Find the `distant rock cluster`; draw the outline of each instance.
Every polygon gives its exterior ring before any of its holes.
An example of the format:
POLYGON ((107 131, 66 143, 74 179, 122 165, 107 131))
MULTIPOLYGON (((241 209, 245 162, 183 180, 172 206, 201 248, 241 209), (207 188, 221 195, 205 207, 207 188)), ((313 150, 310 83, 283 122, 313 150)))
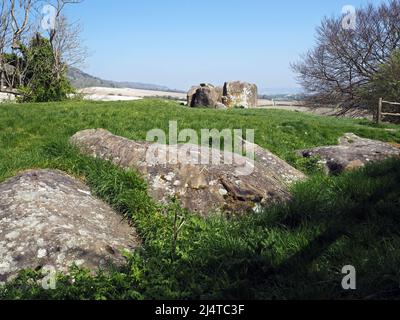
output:
POLYGON ((241 108, 256 108, 258 105, 258 89, 256 85, 244 82, 236 81, 234 82, 226 82, 223 87, 216 86, 204 83, 199 86, 193 86, 189 91, 187 95, 187 103, 189 107, 207 107, 219 109, 225 109, 238 107, 241 108))

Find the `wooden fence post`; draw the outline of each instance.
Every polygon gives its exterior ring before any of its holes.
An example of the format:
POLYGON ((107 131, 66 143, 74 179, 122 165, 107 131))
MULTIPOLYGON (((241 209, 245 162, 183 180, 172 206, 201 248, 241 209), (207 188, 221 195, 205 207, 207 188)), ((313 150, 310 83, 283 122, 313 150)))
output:
POLYGON ((0 92, 3 91, 3 87, 5 86, 5 73, 4 75, 5 71, 5 66, 4 68, 5 63, 3 61, 3 57, 1 53, 0 54, 0 92))
POLYGON ((377 114, 377 123, 380 124, 382 120, 382 112, 383 98, 380 98, 379 101, 378 109, 377 114))
POLYGON ((2 70, 0 70, 0 92, 4 91, 3 90, 4 87, 5 89, 5 82, 4 71, 2 70))

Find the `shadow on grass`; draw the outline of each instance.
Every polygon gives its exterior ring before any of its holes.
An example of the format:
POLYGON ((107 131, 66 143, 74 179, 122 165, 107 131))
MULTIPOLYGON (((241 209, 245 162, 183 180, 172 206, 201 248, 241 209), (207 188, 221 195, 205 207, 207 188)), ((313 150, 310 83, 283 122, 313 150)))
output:
MULTIPOLYGON (((294 291, 290 294, 298 298, 324 298, 313 295, 313 280, 320 278, 318 286, 324 286, 324 280, 329 287, 324 288, 334 298, 387 298, 400 297, 400 279, 397 266, 400 262, 400 256, 396 249, 399 245, 400 207, 400 161, 395 159, 372 165, 358 172, 348 173, 340 177, 317 178, 296 187, 294 201, 282 210, 274 224, 299 232, 304 229, 317 230, 315 236, 300 250, 286 259, 277 266, 268 270, 266 282, 277 275, 281 278, 287 277, 293 281, 306 282, 307 277, 311 280, 309 284, 311 290, 304 292, 305 296, 297 295, 294 291), (354 265, 359 273, 358 290, 347 294, 341 287, 341 268, 348 264, 354 265), (328 279, 323 279, 329 269, 337 271, 328 279)), ((297 283, 291 283, 294 289, 297 283)))

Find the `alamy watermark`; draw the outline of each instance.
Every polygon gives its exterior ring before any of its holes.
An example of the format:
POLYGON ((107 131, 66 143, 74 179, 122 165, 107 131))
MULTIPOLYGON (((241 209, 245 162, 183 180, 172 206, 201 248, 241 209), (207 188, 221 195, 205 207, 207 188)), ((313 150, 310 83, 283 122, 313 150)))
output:
POLYGON ((355 290, 357 289, 356 274, 356 268, 353 266, 349 265, 342 267, 342 274, 345 274, 345 276, 342 281, 342 288, 345 290, 355 290))
POLYGON ((169 121, 169 133, 159 129, 155 129, 148 132, 146 141, 153 143, 148 149, 146 153, 146 161, 147 165, 168 164, 205 165, 234 165, 235 169, 235 174, 239 176, 250 175, 254 170, 254 161, 255 157, 254 146, 254 129, 246 129, 244 133, 242 129, 224 129, 220 131, 216 129, 201 129, 200 138, 196 131, 192 129, 185 129, 178 132, 178 125, 177 121, 169 121), (167 136, 169 144, 167 146, 167 136), (245 138, 242 137, 245 132, 245 138))
POLYGON ((55 267, 51 265, 47 265, 42 268, 41 272, 44 277, 40 280, 41 285, 44 290, 55 290, 56 288, 57 275, 57 271, 55 267))
POLYGON ((342 19, 342 28, 345 30, 356 30, 357 20, 357 16, 356 9, 354 6, 350 5, 345 5, 347 6, 343 6, 342 10, 342 14, 344 15, 342 19))
POLYGON ((48 5, 43 6, 41 13, 42 13, 43 17, 41 21, 41 26, 43 30, 48 31, 53 30, 56 28, 56 24, 57 10, 53 5, 48 4, 48 5))

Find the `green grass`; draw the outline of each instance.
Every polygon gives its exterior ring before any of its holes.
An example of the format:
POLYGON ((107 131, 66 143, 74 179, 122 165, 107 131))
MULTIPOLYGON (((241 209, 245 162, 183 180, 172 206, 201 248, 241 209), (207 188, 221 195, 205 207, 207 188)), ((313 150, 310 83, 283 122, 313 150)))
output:
POLYGON ((143 240, 143 248, 129 257, 126 267, 109 274, 103 274, 93 277, 81 270, 74 270, 74 284, 70 277, 60 276, 56 290, 45 291, 28 279, 41 277, 36 272, 26 271, 15 281, 0 290, 0 298, 19 299, 170 299, 220 298, 224 299, 359 298, 392 298, 400 296, 400 250, 400 162, 393 160, 370 166, 363 170, 336 177, 323 177, 313 164, 297 158, 294 151, 315 146, 335 144, 342 134, 349 132, 365 137, 400 143, 400 127, 393 125, 376 125, 364 120, 337 119, 293 112, 273 110, 236 110, 226 111, 184 108, 175 103, 161 100, 144 100, 135 102, 113 103, 80 102, 22 105, 0 105, 0 182, 22 170, 33 168, 52 168, 59 169, 84 180, 98 196, 131 219, 143 240), (199 131, 203 128, 256 129, 256 143, 274 152, 311 176, 310 180, 293 187, 293 202, 272 208, 263 213, 228 219, 219 215, 205 220, 183 210, 176 204, 166 207, 157 206, 148 196, 146 184, 135 172, 121 170, 108 163, 83 156, 68 144, 68 138, 81 129, 104 128, 115 134, 144 141, 147 131, 156 128, 167 129, 169 120, 178 120, 179 129, 190 128, 199 131), (358 290, 350 292, 341 290, 342 267, 349 264, 356 266, 358 277, 358 290), (173 245, 173 222, 176 214, 187 222, 179 235, 176 251, 173 245))

